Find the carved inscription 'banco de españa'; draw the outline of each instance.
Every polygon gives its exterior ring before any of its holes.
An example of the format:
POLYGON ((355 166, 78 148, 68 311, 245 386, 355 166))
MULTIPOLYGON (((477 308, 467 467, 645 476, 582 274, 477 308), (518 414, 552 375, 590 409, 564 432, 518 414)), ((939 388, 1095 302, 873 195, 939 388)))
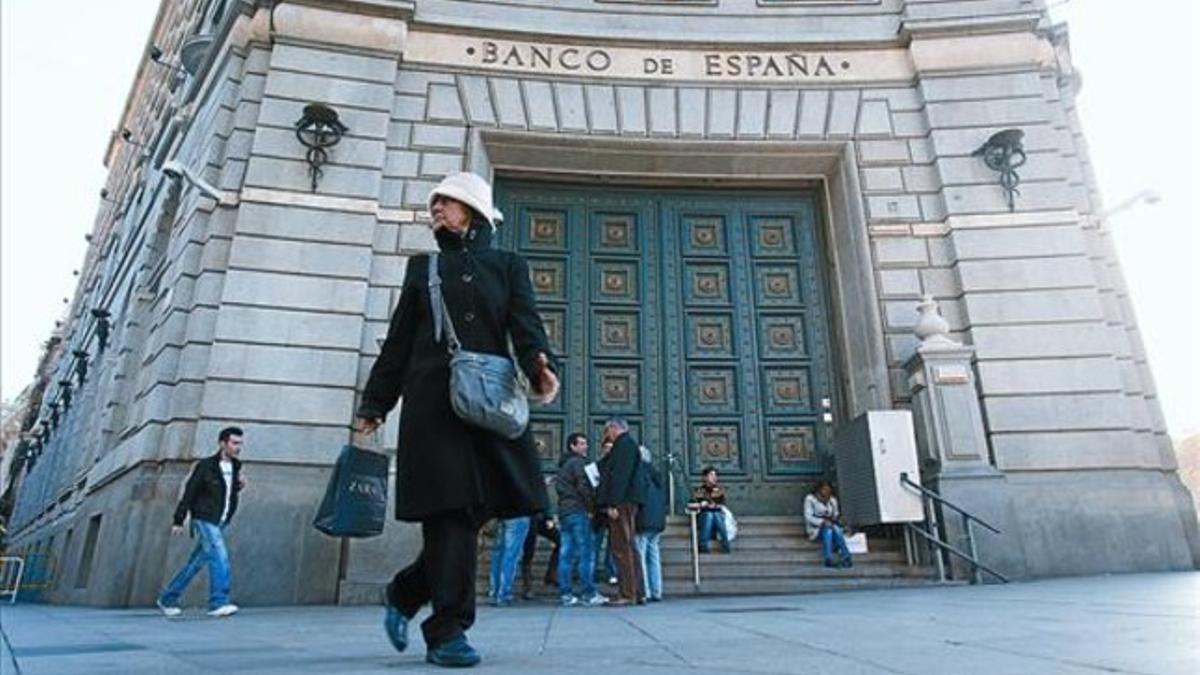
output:
POLYGON ((417 30, 409 34, 404 57, 406 62, 538 75, 594 78, 726 82, 793 83, 812 82, 853 82, 908 79, 914 75, 912 63, 905 49, 822 50, 818 49, 701 48, 679 49, 538 41, 506 40, 417 30))

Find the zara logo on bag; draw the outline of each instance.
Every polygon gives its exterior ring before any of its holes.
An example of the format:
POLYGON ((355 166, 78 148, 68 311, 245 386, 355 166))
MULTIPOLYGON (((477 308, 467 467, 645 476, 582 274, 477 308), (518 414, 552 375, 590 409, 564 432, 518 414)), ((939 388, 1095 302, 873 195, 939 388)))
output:
POLYGON ((358 479, 350 479, 347 489, 352 494, 361 495, 369 497, 375 497, 378 492, 378 486, 373 481, 358 479))

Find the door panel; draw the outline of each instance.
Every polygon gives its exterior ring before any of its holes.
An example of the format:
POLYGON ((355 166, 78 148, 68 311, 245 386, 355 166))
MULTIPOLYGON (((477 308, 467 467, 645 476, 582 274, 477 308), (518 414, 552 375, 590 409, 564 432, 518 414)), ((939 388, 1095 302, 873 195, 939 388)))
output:
POLYGON ((532 281, 552 345, 562 362, 563 395, 556 405, 534 407, 533 426, 545 470, 553 470, 568 433, 584 430, 594 442, 606 417, 623 415, 663 467, 669 452, 679 457, 675 473, 677 501, 682 504, 704 465, 717 466, 738 513, 797 513, 812 478, 823 471, 830 438, 821 418, 820 399, 829 396, 828 353, 820 258, 812 199, 767 193, 584 188, 503 181, 497 187, 499 206, 514 218, 500 230, 500 245, 520 251, 529 261, 532 281))

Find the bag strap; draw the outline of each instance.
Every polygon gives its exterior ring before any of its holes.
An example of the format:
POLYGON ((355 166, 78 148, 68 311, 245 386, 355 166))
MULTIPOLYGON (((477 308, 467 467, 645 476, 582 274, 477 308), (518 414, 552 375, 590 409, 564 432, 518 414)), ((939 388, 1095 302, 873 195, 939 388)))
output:
POLYGON ((457 335, 441 290, 442 283, 438 269, 439 254, 435 252, 429 255, 428 286, 434 325, 434 341, 439 344, 442 340, 443 326, 447 337, 447 348, 450 355, 456 354, 461 348, 457 335))

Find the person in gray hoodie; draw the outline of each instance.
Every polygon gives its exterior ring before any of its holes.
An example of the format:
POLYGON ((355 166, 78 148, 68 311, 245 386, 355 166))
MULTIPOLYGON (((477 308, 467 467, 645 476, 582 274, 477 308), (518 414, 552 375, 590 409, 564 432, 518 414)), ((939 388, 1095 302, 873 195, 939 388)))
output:
POLYGON ((605 604, 608 599, 596 591, 593 578, 595 561, 590 515, 593 507, 594 491, 585 469, 588 463, 588 440, 582 433, 572 433, 567 440, 567 450, 562 456, 554 483, 558 498, 561 545, 558 563, 558 582, 562 605, 567 606, 582 604, 595 606, 605 604), (578 597, 574 593, 572 573, 577 566, 581 592, 578 597))

